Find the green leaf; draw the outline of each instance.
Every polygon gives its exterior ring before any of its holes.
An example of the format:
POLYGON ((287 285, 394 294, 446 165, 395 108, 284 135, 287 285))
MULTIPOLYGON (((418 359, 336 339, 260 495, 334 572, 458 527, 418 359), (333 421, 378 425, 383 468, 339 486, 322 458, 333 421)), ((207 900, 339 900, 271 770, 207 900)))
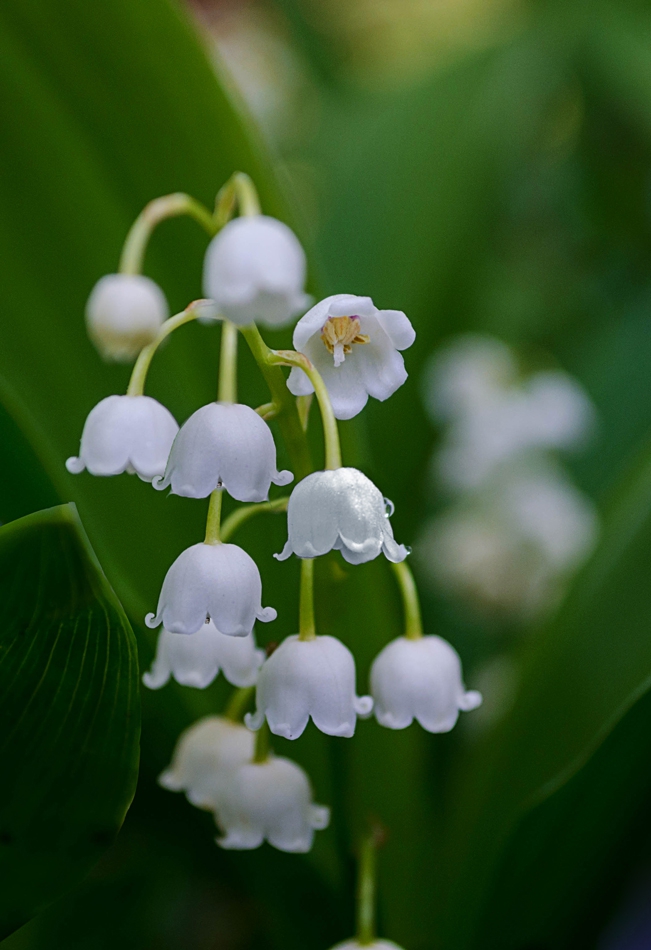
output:
MULTIPOLYGON (((504 869, 504 856, 519 823, 533 809, 551 797, 583 768, 615 727, 651 686, 651 593, 648 581, 648 565, 651 559, 651 451, 648 447, 620 488, 606 516, 600 546, 559 615, 547 630, 538 632, 523 657, 516 702, 497 728, 470 747, 461 763, 450 796, 451 809, 443 859, 448 885, 442 904, 443 933, 446 947, 463 948, 486 946, 483 920, 490 912, 492 896, 504 869)), ((601 786, 593 784, 591 807, 596 814, 617 814, 628 788, 615 780, 615 794, 602 794, 601 786)), ((502 947, 520 945, 506 941, 503 935, 510 909, 502 921, 502 947)), ((579 868, 586 855, 580 847, 573 856, 579 868)), ((595 822, 590 832, 598 838, 602 828, 595 822)), ((557 874, 553 864, 547 863, 549 876, 557 874)), ((531 841, 524 835, 521 847, 530 847, 531 841)))
POLYGON ((3 779, 0 785, 0 938, 8 935, 54 898, 82 879, 116 835, 133 795, 137 773, 139 729, 137 660, 132 630, 91 551, 73 506, 62 506, 31 515, 0 528, 0 601, 4 609, 0 640, 0 757, 3 779))
MULTIPOLYGON (((65 458, 76 453, 87 412, 104 396, 126 391, 128 367, 103 364, 86 337, 83 314, 86 299, 97 278, 116 269, 122 242, 133 219, 152 197, 184 189, 211 206, 216 192, 236 168, 249 172, 258 184, 265 212, 288 218, 281 194, 254 134, 223 93, 187 19, 167 0, 111 0, 101 11, 79 0, 63 5, 53 0, 29 4, 11 0, 0 10, 0 276, 5 314, 0 351, 0 375, 17 395, 25 412, 20 426, 38 434, 37 452, 59 496, 75 501, 98 556, 121 601, 141 616, 154 606, 165 571, 182 548, 201 538, 205 509, 200 503, 161 498, 134 478, 95 479, 86 474, 73 478, 64 471, 65 458)), ((167 405, 180 422, 215 396, 219 335, 217 327, 190 326, 180 331, 154 362, 147 392, 167 405)), ((176 220, 163 225, 154 237, 145 268, 162 286, 174 311, 201 295, 201 266, 207 239, 192 221, 176 220)), ((269 399, 264 382, 248 371, 241 380, 241 397, 256 404, 269 399)))

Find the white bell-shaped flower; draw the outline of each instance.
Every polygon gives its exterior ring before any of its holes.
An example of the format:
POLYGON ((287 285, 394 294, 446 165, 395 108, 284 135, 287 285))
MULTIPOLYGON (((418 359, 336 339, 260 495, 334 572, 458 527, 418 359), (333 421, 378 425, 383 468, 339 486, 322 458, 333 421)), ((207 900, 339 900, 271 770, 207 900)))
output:
POLYGON ((91 474, 103 476, 116 475, 124 472, 135 473, 145 482, 164 472, 171 447, 179 427, 170 412, 156 400, 147 396, 112 395, 102 400, 92 409, 87 418, 82 433, 79 457, 71 457, 66 462, 67 471, 77 474, 87 469, 91 474))
POLYGON ((276 219, 261 215, 238 217, 228 223, 212 240, 207 250, 204 263, 204 291, 208 297, 212 298, 225 318, 238 325, 245 325, 258 321, 269 326, 281 326, 288 322, 309 305, 310 298, 305 295, 306 258, 302 246, 290 228, 276 219))
POLYGON ((352 654, 344 644, 330 636, 319 636, 311 640, 301 640, 296 635, 286 638, 265 662, 259 672, 256 694, 256 712, 245 717, 246 724, 253 730, 259 729, 266 718, 272 733, 288 739, 296 739, 304 732, 310 716, 319 730, 329 735, 350 737, 354 734, 357 716, 365 717, 371 714, 373 703, 370 696, 357 697, 355 662, 352 654))
MULTIPOLYGON (((415 340, 415 332, 408 318, 402 311, 376 309, 371 298, 340 293, 324 299, 307 312, 296 325, 293 338, 294 348, 308 357, 322 376, 328 391, 335 416, 340 420, 350 419, 362 411, 370 396, 385 401, 407 380, 407 374, 400 351, 409 348, 415 340)), ((293 367, 286 385, 295 396, 313 393, 312 383, 301 369, 293 367)))
POLYGON ((203 498, 222 485, 234 499, 245 502, 259 502, 267 499, 271 482, 282 487, 294 479, 291 472, 276 470, 276 450, 271 430, 267 424, 253 409, 245 405, 214 402, 199 409, 184 423, 174 440, 164 477, 154 480, 154 488, 163 489, 171 485, 172 493, 186 497, 203 498))
POLYGON ((293 553, 302 558, 313 558, 324 554, 333 549, 340 550, 345 560, 352 564, 359 564, 374 559, 382 552, 391 562, 400 562, 408 555, 408 549, 394 540, 387 507, 392 507, 377 488, 363 473, 351 467, 312 473, 297 484, 290 497, 288 505, 288 539, 281 553, 274 556, 283 561, 293 553))
POLYGON ((223 837, 215 839, 223 849, 246 850, 257 848, 266 840, 277 849, 288 852, 304 853, 309 851, 313 843, 314 831, 326 828, 329 822, 330 812, 327 807, 314 804, 311 786, 306 773, 294 761, 281 757, 271 756, 262 763, 251 762, 240 766, 223 789, 216 814, 218 824, 223 832, 223 837))
POLYGON ((261 578, 255 562, 244 550, 234 544, 214 544, 198 543, 183 551, 169 569, 163 583, 156 614, 149 613, 144 622, 153 629, 162 623, 166 630, 174 634, 195 634, 209 618, 220 632, 229 636, 245 636, 251 633, 256 619, 266 622, 274 620, 277 614, 272 607, 261 607, 261 578))
POLYGON ((101 278, 93 288, 86 307, 86 319, 89 336, 100 353, 107 359, 119 361, 132 361, 142 348, 154 340, 163 322, 169 315, 168 305, 162 290, 154 281, 142 275, 110 274, 101 278))
POLYGON ((466 691, 462 681, 462 672, 459 656, 449 643, 437 636, 430 635, 415 639, 400 637, 390 642, 375 659, 371 668, 370 680, 376 718, 381 725, 394 729, 407 728, 415 718, 423 728, 432 733, 449 732, 456 723, 460 711, 474 710, 482 703, 482 695, 476 691, 466 691))
POLYGON ((224 786, 229 782, 237 768, 251 760, 254 754, 255 738, 247 728, 224 717, 210 716, 200 719, 181 734, 174 751, 171 764, 159 777, 159 785, 171 791, 183 791, 190 802, 197 807, 212 809, 218 808, 224 786))
POLYGON ((165 685, 172 676, 180 685, 203 689, 212 683, 221 669, 228 682, 239 687, 253 686, 257 682, 258 671, 265 658, 265 651, 257 648, 253 632, 245 637, 227 636, 221 633, 212 622, 203 625, 196 633, 189 635, 172 633, 163 628, 159 635, 156 654, 151 670, 143 675, 143 684, 151 689, 158 689, 165 685))
POLYGON ((369 943, 362 944, 356 939, 351 939, 338 944, 331 950, 403 950, 400 946, 391 941, 380 939, 376 939, 369 943))

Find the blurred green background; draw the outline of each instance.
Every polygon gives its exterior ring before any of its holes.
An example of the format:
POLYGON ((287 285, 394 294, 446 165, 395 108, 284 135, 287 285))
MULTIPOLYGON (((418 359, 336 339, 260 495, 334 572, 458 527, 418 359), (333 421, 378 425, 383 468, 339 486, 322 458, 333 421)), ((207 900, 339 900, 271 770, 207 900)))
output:
MULTIPOLYGON (((484 623, 427 588, 424 605, 427 629, 445 636, 462 653, 467 681, 494 655, 509 655, 518 671, 517 696, 501 720, 474 731, 462 724, 448 736, 430 736, 415 726, 397 734, 363 721, 352 741, 329 739, 310 727, 301 741, 273 745, 308 768, 319 801, 333 805, 333 823, 304 858, 264 848, 240 855, 216 849, 212 819, 155 784, 180 731, 200 715, 220 709, 229 691, 221 680, 202 693, 172 685, 144 696, 139 788, 122 832, 86 880, 1 944, 4 950, 248 950, 324 950, 353 933, 354 849, 369 814, 389 828, 378 884, 380 932, 410 950, 631 950, 651 946, 651 440, 651 10, 638 0, 301 0, 171 2, 167 0, 4 0, 0 14, 0 520, 6 522, 61 501, 74 501, 98 558, 136 629, 142 667, 151 661, 155 638, 142 624, 172 558, 200 537, 206 506, 184 498, 163 498, 135 479, 70 477, 62 463, 75 452, 84 419, 97 400, 125 388, 129 369, 102 363, 85 336, 82 310, 94 281, 115 269, 126 230, 149 198, 183 189, 210 205, 218 188, 238 168, 255 177, 265 211, 291 223, 308 249, 312 293, 368 293, 379 307, 405 309, 419 334, 406 359, 410 380, 393 398, 341 427, 346 461, 363 469, 397 505, 392 525, 399 542, 415 544, 425 515, 437 507, 427 469, 437 437, 421 400, 424 366, 443 341, 466 330, 494 335, 514 346, 526 364, 549 359, 578 378, 598 409, 599 437, 567 466, 604 517, 600 543, 555 614, 525 633, 484 623)), ((400 631, 400 608, 385 564, 378 561, 344 573, 326 559, 319 576, 317 617, 321 631, 338 635, 356 654, 360 689, 374 655, 400 631)), ((214 328, 192 325, 180 332, 155 361, 147 388, 181 420, 214 396, 219 340, 214 328)), ((145 270, 164 288, 174 312, 199 295, 204 238, 190 221, 162 225, 153 239, 145 270)), ((280 619, 259 637, 277 640, 294 631, 298 572, 270 557, 284 542, 283 518, 252 521, 237 539, 260 563, 266 595, 280 619)), ((241 400, 256 405, 268 399, 252 360, 241 354, 241 400)), ((265 334, 272 346, 289 345, 291 333, 265 334)))

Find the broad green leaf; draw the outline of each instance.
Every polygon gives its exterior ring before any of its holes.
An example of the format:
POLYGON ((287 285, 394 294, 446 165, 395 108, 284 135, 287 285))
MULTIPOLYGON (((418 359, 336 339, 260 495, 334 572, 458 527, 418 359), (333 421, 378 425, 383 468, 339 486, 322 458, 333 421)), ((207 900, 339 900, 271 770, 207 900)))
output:
MULTIPOLYGON (((501 725, 470 748, 462 762, 450 793, 450 824, 442 857, 447 884, 442 903, 443 939, 450 948, 484 947, 483 918, 490 913, 491 899, 512 834, 525 815, 564 786, 581 769, 625 715, 651 686, 651 597, 647 578, 651 554, 651 452, 647 449, 617 493, 606 516, 600 546, 560 613, 549 629, 538 632, 523 659, 517 699, 501 725)), ((593 785, 597 810, 602 788, 593 785)), ((584 857, 580 849, 575 856, 579 868, 584 857)), ((605 795, 601 805, 608 813, 608 799, 605 795)), ((615 788, 618 794, 626 791, 626 785, 615 788)), ((506 927, 509 911, 500 925, 506 927)))
POLYGON ((0 528, 0 598, 4 613, 0 645, 0 758, 3 778, 0 787, 0 936, 6 936, 65 890, 82 879, 116 835, 134 793, 138 760, 139 718, 137 663, 133 634, 120 605, 106 581, 87 542, 73 506, 62 506, 27 516, 0 528))

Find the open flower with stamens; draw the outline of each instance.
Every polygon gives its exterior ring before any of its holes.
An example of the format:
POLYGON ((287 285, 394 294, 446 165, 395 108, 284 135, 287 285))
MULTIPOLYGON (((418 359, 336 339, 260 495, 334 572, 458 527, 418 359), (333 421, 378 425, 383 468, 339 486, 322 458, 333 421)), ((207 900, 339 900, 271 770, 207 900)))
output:
POLYGON ((370 676, 375 716, 381 725, 394 729, 403 729, 410 725, 414 718, 429 732, 438 733, 450 731, 456 723, 460 711, 471 711, 482 703, 482 695, 476 691, 466 691, 462 681, 461 663, 458 655, 451 645, 438 636, 430 635, 412 639, 401 637, 390 642, 374 660, 370 676))
POLYGON ((343 643, 330 636, 318 636, 309 640, 302 640, 296 635, 286 638, 264 663, 258 676, 255 714, 247 714, 244 721, 253 730, 259 729, 266 718, 272 733, 290 739, 298 738, 304 731, 310 717, 322 732, 335 736, 350 737, 354 734, 357 716, 365 717, 371 714, 373 702, 369 696, 357 697, 356 692, 356 673, 353 655, 343 643))
POLYGON ((175 748, 170 766, 158 777, 159 785, 171 791, 184 791, 190 803, 200 808, 214 809, 219 806, 224 786, 229 782, 237 768, 251 760, 254 753, 255 739, 251 732, 241 724, 219 716, 209 716, 199 720, 182 733, 175 748))
POLYGON ((100 401, 89 413, 83 428, 79 456, 69 458, 65 463, 69 472, 77 474, 87 469, 92 475, 109 476, 127 472, 138 475, 143 481, 150 481, 164 472, 171 447, 179 428, 171 413, 157 401, 147 396, 112 395, 100 401))
POLYGON ((251 633, 256 619, 265 622, 275 620, 277 613, 272 607, 261 607, 261 578, 255 562, 244 550, 234 544, 216 544, 198 543, 183 551, 169 569, 163 583, 156 615, 149 613, 144 622, 153 629, 162 623, 166 630, 174 634, 195 634, 207 621, 212 620, 221 633, 230 636, 245 636, 251 633))
POLYGON ((143 684, 151 689, 159 689, 173 677, 180 685, 203 689, 212 683, 221 669, 228 682, 239 687, 253 686, 257 682, 258 671, 265 657, 264 650, 256 648, 254 633, 244 636, 227 636, 221 633, 212 622, 203 624, 197 632, 190 635, 172 633, 163 628, 159 635, 156 654, 151 670, 143 675, 143 684))
POLYGON ((314 831, 327 828, 331 812, 327 807, 314 804, 312 791, 308 777, 302 768, 287 758, 272 755, 262 762, 252 762, 240 766, 224 786, 216 813, 216 820, 224 835, 215 840, 223 849, 246 850, 257 848, 266 840, 277 849, 288 852, 307 853, 313 844, 314 831))
MULTIPOLYGON (((415 338, 415 332, 409 320, 403 312, 392 310, 378 310, 369 297, 340 294, 324 299, 307 312, 296 325, 293 338, 294 348, 308 357, 322 376, 329 394, 335 416, 342 420, 352 418, 363 409, 370 395, 379 400, 386 400, 405 382, 407 375, 401 351, 411 346, 415 338)), ((303 371, 295 366, 288 377, 287 386, 294 395, 307 395, 313 392, 313 386, 303 371)))
POLYGON ((101 355, 110 360, 129 362, 135 358, 141 349, 155 339, 162 324, 169 315, 167 302, 161 288, 148 277, 137 274, 110 274, 101 278, 93 288, 86 307, 86 319, 89 336, 101 355))
POLYGON ((204 292, 214 300, 223 316, 235 324, 244 325, 257 321, 270 326, 281 326, 288 322, 309 305, 310 299, 304 292, 306 269, 306 258, 302 246, 290 228, 276 219, 261 214, 233 219, 213 238, 206 253, 204 265, 204 292))
POLYGON ((293 553, 302 558, 313 558, 324 554, 333 549, 340 550, 346 561, 355 565, 374 559, 382 552, 390 561, 399 562, 407 556, 408 549, 394 540, 387 509, 391 507, 374 484, 362 473, 352 467, 311 473, 297 485, 291 494, 288 505, 288 539, 281 553, 274 556, 283 561, 293 553))
POLYGON ((276 470, 276 450, 271 430, 265 421, 248 405, 213 402, 199 409, 183 424, 174 441, 164 476, 154 480, 154 488, 163 489, 171 485, 172 493, 186 497, 205 498, 218 486, 223 486, 234 499, 245 502, 259 502, 267 499, 271 482, 282 487, 293 480, 292 472, 276 470))

